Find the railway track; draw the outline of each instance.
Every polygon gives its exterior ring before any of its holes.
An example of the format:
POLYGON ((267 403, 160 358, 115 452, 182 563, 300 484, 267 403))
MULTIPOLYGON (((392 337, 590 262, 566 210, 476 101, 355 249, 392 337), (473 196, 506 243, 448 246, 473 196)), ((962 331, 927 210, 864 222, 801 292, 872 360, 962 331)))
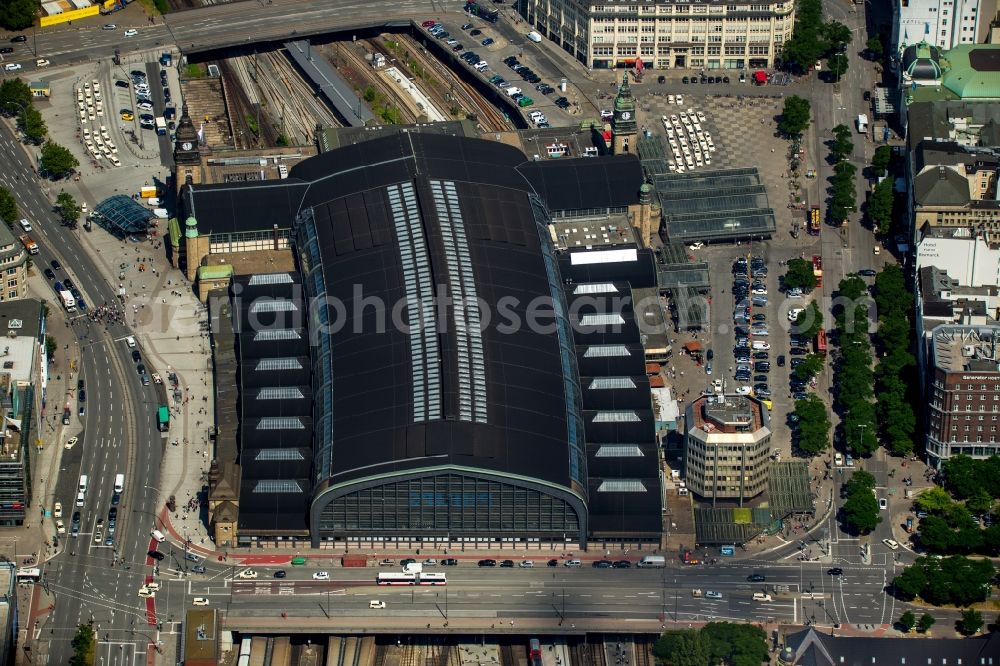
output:
POLYGON ((642 637, 636 639, 634 643, 635 653, 635 666, 655 666, 655 662, 651 652, 651 644, 647 638, 642 637))
MULTIPOLYGON (((455 98, 450 102, 444 98, 444 94, 428 85, 422 87, 445 111, 457 103, 464 111, 474 113, 482 130, 490 132, 512 129, 501 112, 481 96, 472 84, 466 82, 443 63, 425 52, 418 42, 410 35, 400 34, 394 38, 424 71, 431 73, 450 87, 449 93, 455 98)), ((407 59, 399 58, 400 66, 404 67, 407 59)))
POLYGON ((267 110, 260 108, 259 104, 251 101, 248 90, 253 90, 254 83, 241 67, 239 70, 226 60, 221 60, 214 63, 218 65, 223 82, 227 108, 233 127, 234 142, 238 150, 263 146, 271 147, 277 144, 277 134, 267 110), (258 130, 254 132, 254 124, 258 130))

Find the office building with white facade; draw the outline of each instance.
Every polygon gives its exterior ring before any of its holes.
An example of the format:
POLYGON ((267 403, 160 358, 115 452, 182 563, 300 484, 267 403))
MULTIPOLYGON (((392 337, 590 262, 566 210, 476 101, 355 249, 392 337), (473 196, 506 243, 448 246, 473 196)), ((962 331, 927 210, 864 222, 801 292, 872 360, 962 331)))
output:
POLYGON ((774 67, 783 45, 792 35, 795 4, 792 0, 746 4, 719 2, 676 2, 672 0, 653 0, 643 3, 608 0, 600 3, 578 0, 528 0, 518 5, 525 18, 537 30, 590 68, 601 69, 634 66, 638 57, 646 68, 665 69, 734 69, 774 67))

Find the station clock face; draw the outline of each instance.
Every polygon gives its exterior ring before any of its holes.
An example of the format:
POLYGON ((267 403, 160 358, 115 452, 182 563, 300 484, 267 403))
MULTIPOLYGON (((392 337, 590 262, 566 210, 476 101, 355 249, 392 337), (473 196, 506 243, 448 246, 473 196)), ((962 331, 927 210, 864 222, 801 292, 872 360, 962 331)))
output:
POLYGON ((186 151, 188 151, 192 149, 192 143, 188 142, 185 142, 181 144, 181 148, 186 151))
POLYGON ((630 112, 626 111, 622 112, 620 117, 624 120, 629 120, 631 116, 630 112))

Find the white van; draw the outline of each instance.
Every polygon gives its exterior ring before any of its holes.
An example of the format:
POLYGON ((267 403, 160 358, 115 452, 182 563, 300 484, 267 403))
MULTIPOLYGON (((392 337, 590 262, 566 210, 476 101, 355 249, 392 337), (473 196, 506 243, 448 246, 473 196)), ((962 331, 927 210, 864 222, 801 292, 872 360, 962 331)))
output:
POLYGON ((78 489, 81 494, 86 494, 88 487, 88 475, 81 475, 79 481, 79 485, 78 489))
POLYGON ((770 350, 771 346, 767 341, 757 340, 752 341, 752 350, 770 350))
POLYGON ((159 543, 165 542, 165 537, 161 531, 154 529, 150 531, 150 535, 153 539, 159 543))
POLYGON ((772 602, 772 597, 768 594, 759 592, 755 592, 753 595, 753 600, 760 602, 772 602))
POLYGON ((665 557, 661 555, 649 555, 642 558, 637 565, 640 568, 664 568, 666 565, 665 557))
POLYGON ((114 492, 119 493, 123 492, 125 478, 124 474, 117 474, 115 478, 114 485, 114 492))
POLYGON ((522 92, 521 89, 515 86, 511 86, 503 90, 509 97, 513 97, 513 95, 517 94, 522 92))
POLYGON ((577 559, 573 559, 565 562, 563 566, 570 567, 582 567, 582 562, 577 559))
POLYGON ((533 42, 540 43, 542 39, 541 35, 537 31, 532 31, 527 34, 527 38, 533 42))

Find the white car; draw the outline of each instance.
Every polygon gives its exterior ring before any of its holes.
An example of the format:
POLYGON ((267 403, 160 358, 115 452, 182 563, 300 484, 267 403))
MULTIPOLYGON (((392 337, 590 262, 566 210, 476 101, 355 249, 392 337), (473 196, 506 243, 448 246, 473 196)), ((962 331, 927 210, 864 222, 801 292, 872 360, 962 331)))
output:
POLYGON ((66 534, 66 529, 63 520, 56 520, 56 523, 55 523, 57 534, 62 535, 66 534))
POLYGON ((883 539, 882 542, 893 551, 897 550, 899 547, 899 543, 892 539, 883 539))
POLYGON ((258 574, 255 570, 251 569, 246 569, 238 573, 236 577, 239 579, 247 580, 258 579, 258 574))
POLYGON ((882 510, 887 510, 888 506, 888 503, 886 498, 880 498, 878 499, 879 509, 882 510))
POLYGON ((740 386, 734 391, 738 395, 751 395, 752 391, 751 387, 747 386, 740 386))
POLYGON ((533 568, 535 563, 531 560, 525 560, 520 562, 518 566, 521 568, 533 568))
POLYGON ((117 25, 115 24, 105 24, 103 27, 104 30, 115 30, 117 29, 117 25))
POLYGON ((64 445, 64 449, 68 450, 73 448, 78 441, 78 437, 75 436, 68 439, 64 445))
POLYGON ((837 452, 834 456, 834 462, 835 466, 843 466, 844 462, 843 456, 841 453, 837 452))
POLYGON ((329 580, 330 578, 328 571, 317 571, 311 576, 315 580, 329 580))
POLYGON ((151 111, 153 110, 153 106, 151 103, 147 102, 142 102, 136 105, 141 110, 147 111, 151 111))
POLYGON ((57 518, 62 518, 63 512, 62 506, 61 502, 55 502, 53 510, 53 517, 59 519, 57 518))
POLYGON ((205 597, 195 597, 192 601, 192 606, 209 606, 209 599, 205 597))
POLYGON ((142 598, 155 598, 155 592, 151 591, 145 586, 139 588, 137 597, 142 598))
POLYGON ((383 601, 377 600, 370 600, 369 605, 369 609, 385 609, 387 604, 383 601))
POLYGON ((48 66, 50 64, 49 60, 40 58, 36 60, 36 67, 40 68, 48 66))
POLYGON ((426 566, 436 566, 438 565, 438 561, 433 558, 429 558, 424 560, 423 565, 426 566))
POLYGON ((128 29, 124 34, 125 37, 129 37, 136 36, 138 33, 137 29, 132 28, 134 29, 128 29))
POLYGON ((21 69, 22 65, 18 63, 9 63, 5 65, 5 71, 16 71, 21 69))

